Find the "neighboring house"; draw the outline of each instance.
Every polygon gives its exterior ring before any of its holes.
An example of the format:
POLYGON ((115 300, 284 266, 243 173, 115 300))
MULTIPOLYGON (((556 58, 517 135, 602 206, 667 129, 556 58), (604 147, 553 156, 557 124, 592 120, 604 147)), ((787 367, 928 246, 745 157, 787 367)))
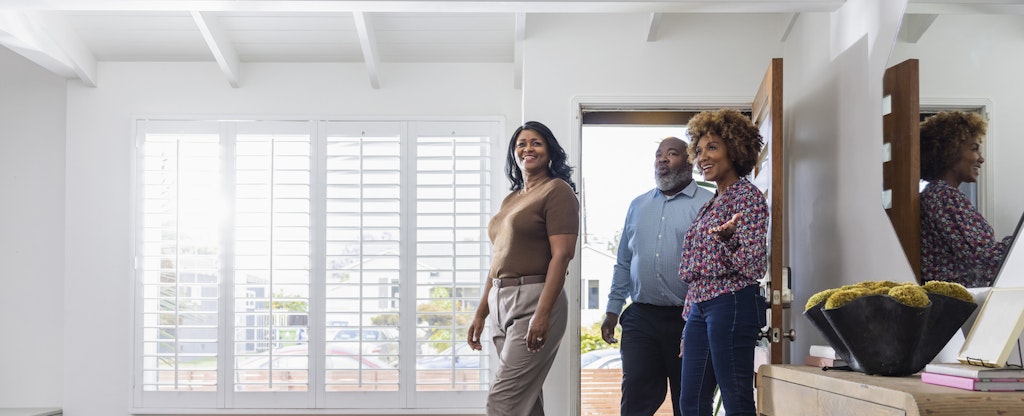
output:
MULTIPOLYGON (((375 285, 379 299, 376 309, 362 311, 366 312, 386 312, 398 309, 399 283, 398 273, 400 266, 398 253, 392 250, 387 250, 380 253, 366 256, 365 260, 329 270, 327 285, 327 298, 358 298, 361 292, 365 298, 366 290, 358 285, 375 285), (354 281, 352 275, 361 275, 361 281, 354 281)), ((420 299, 430 298, 433 288, 453 288, 453 280, 450 270, 444 270, 421 261, 416 261, 417 279, 416 297, 420 299)), ((480 281, 467 284, 455 284, 456 293, 454 297, 470 297, 474 304, 478 302, 483 282, 482 277, 480 281)), ((363 325, 373 325, 369 322, 362 322, 363 325)), ((348 325, 358 324, 353 322, 348 325)))
POLYGON ((581 283, 580 300, 581 315, 580 320, 581 326, 586 327, 594 323, 603 321, 607 302, 607 297, 611 282, 614 266, 617 258, 604 247, 606 243, 587 243, 582 245, 580 257, 581 269, 580 285, 581 283))

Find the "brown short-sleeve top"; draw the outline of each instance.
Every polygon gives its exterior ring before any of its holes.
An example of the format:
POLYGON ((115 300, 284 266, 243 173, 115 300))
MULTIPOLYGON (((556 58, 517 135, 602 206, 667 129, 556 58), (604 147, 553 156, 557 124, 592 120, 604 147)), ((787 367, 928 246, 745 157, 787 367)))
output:
POLYGON ((493 255, 489 278, 503 278, 545 274, 552 255, 548 235, 569 234, 579 235, 579 203, 571 187, 562 179, 549 179, 527 192, 512 192, 504 199, 498 212, 489 220, 488 231, 493 249, 493 255))

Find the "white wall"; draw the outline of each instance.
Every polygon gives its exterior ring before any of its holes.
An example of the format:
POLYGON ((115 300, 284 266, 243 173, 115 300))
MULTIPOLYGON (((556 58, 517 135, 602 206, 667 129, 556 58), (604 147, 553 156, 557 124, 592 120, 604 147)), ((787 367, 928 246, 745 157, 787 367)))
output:
MULTIPOLYGON (((48 250, 4 262, 4 279, 13 280, 7 270, 11 263, 30 271, 53 268, 49 283, 16 283, 15 295, 1 295, 3 316, 9 316, 10 301, 36 296, 32 306, 49 303, 45 313, 63 309, 64 333, 46 344, 62 344, 66 363, 45 363, 42 371, 63 377, 65 395, 29 386, 6 369, 0 379, 0 400, 11 390, 21 406, 63 404, 68 415, 124 415, 128 414, 131 278, 129 236, 131 120, 134 115, 348 116, 353 115, 504 115, 509 134, 520 119, 535 119, 547 123, 579 162, 574 101, 586 96, 635 102, 638 96, 661 102, 737 102, 751 98, 771 57, 785 57, 785 126, 789 156, 788 255, 796 281, 795 312, 816 291, 846 283, 872 279, 910 280, 912 275, 880 205, 881 75, 905 0, 848 0, 839 12, 801 14, 785 44, 778 15, 666 16, 657 42, 645 42, 646 15, 527 15, 523 95, 513 89, 511 64, 455 65, 384 65, 381 90, 370 90, 362 65, 328 64, 243 64, 240 89, 229 88, 213 63, 101 63, 98 89, 71 83, 67 90, 67 157, 40 158, 38 152, 62 152, 63 127, 36 147, 8 153, 9 132, 38 131, 40 119, 60 118, 64 103, 60 93, 28 116, 0 124, 5 149, 2 169, 39 158, 44 169, 26 192, 37 204, 10 213, 23 215, 19 227, 35 222, 34 234, 56 248, 66 238, 64 283, 51 281, 63 271, 48 250), (66 205, 59 191, 66 179, 66 205), (46 176, 67 166, 65 175, 46 176), (51 295, 69 293, 63 303, 51 295)), ((548 414, 565 414, 573 397, 567 395, 570 362, 563 353, 547 382, 548 414)), ((824 340, 800 315, 793 318, 799 337, 792 358, 801 360, 807 344, 824 340)), ((29 84, 14 90, 36 98, 50 89, 29 84)), ((5 318, 4 331, 37 334, 5 318)), ((51 356, 33 344, 28 357, 51 356)), ((0 103, 8 104, 7 86, 0 84, 0 103)), ((40 72, 33 68, 20 68, 17 78, 40 72)), ((24 189, 0 177, 2 189, 24 189)), ((59 317, 41 320, 49 327, 60 327, 59 317)), ((0 241, 24 245, 4 232, 0 241)), ((0 53, 0 65, 12 60, 0 53)), ((566 287, 578 292, 578 281, 566 287)), ((10 77, 0 71, 0 83, 10 77)))
POLYGON ((785 125, 789 162, 788 254, 794 277, 793 321, 798 337, 791 352, 792 362, 801 362, 810 344, 827 344, 824 338, 801 314, 809 296, 821 290, 867 280, 913 281, 914 276, 881 205, 882 81, 886 60, 906 1, 872 0, 850 0, 836 12, 804 14, 800 16, 786 45, 785 62, 785 125))
POLYGON ((986 158, 982 180, 988 183, 985 187, 994 206, 984 208, 998 237, 1012 233, 1024 208, 1024 192, 1020 192, 1019 175, 1019 157, 1024 154, 1024 124, 1019 122, 1019 115, 1024 113, 1024 84, 1020 79, 1024 69, 1024 30, 1024 15, 940 15, 916 44, 896 43, 890 65, 911 58, 919 58, 921 99, 951 103, 964 102, 991 102, 989 134, 984 143, 986 158))
POLYGON ((62 400, 63 339, 64 220, 65 210, 64 186, 65 124, 66 113, 65 81, 6 49, 0 49, 0 202, 0 321, 0 406, 41 407, 59 406, 62 400))
POLYGON ((578 143, 572 140, 575 112, 571 105, 574 98, 595 97, 621 98, 624 102, 636 97, 651 97, 682 103, 704 102, 708 99, 744 100, 749 104, 772 58, 781 57, 784 16, 771 14, 759 15, 734 14, 722 15, 664 15, 657 40, 646 42, 647 15, 567 15, 561 14, 539 15, 529 14, 527 18, 524 54, 524 118, 541 121, 548 125, 566 146, 577 152, 578 143))
POLYGON ((240 89, 230 88, 213 63, 104 63, 99 66, 99 86, 91 89, 72 82, 67 91, 67 247, 66 266, 69 271, 63 284, 68 295, 65 304, 65 339, 68 367, 63 375, 65 382, 64 408, 67 415, 127 415, 131 390, 129 369, 131 304, 130 213, 132 121, 136 115, 237 115, 242 117, 279 116, 504 116, 513 129, 520 116, 520 92, 514 89, 512 64, 387 64, 381 70, 382 89, 372 90, 362 64, 243 64, 240 89))
MULTIPOLYGON (((784 113, 788 152, 788 261, 796 280, 794 311, 800 312, 809 295, 826 288, 869 279, 912 280, 912 274, 880 204, 881 164, 881 77, 905 2, 851 0, 837 12, 802 14, 784 45, 771 16, 730 15, 668 18, 688 20, 650 44, 641 37, 645 16, 528 16, 524 76, 524 116, 546 122, 561 137, 574 137, 577 123, 573 100, 597 97, 613 102, 619 96, 625 102, 643 101, 635 97, 650 97, 656 101, 733 103, 737 98, 751 100, 771 57, 784 57, 784 113)), ((823 337, 798 314, 791 320, 799 334, 790 359, 800 362, 810 342, 824 343, 823 337)), ((547 385, 552 389, 567 388, 568 361, 558 363, 547 385)), ((573 153, 579 154, 576 140, 563 140, 573 153)), ((555 413, 563 408, 548 404, 555 413)))
MULTIPOLYGON (((523 93, 524 119, 541 121, 550 127, 560 142, 569 151, 573 166, 579 166, 579 139, 578 108, 573 108, 573 101, 596 98, 600 101, 633 103, 642 101, 684 104, 715 102, 750 102, 772 58, 781 56, 784 15, 706 15, 692 16, 664 15, 656 42, 646 42, 647 15, 573 15, 557 14, 539 15, 529 14, 526 23, 523 93)), ((549 414, 566 415, 576 399, 571 393, 569 375, 573 367, 565 352, 575 331, 570 330, 545 386, 545 407, 549 414)), ((572 300, 579 300, 579 283, 574 280, 566 284, 572 300)), ((600 168, 635 169, 637 161, 623 161, 621 166, 600 168)))

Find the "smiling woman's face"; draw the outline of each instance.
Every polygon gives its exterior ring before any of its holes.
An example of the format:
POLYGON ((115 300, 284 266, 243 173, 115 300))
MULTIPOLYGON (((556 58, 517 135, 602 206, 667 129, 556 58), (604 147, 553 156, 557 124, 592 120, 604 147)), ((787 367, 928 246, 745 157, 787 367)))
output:
POLYGON ((961 145, 961 155, 957 162, 950 168, 950 173, 954 178, 960 182, 974 183, 978 180, 984 159, 981 154, 981 141, 978 137, 973 139, 966 141, 961 145))
POLYGON ((700 138, 696 144, 695 157, 695 165, 704 176, 705 180, 717 182, 737 175, 728 154, 727 148, 722 138, 714 134, 709 134, 700 138))
POLYGON ((532 130, 523 129, 519 134, 516 140, 514 152, 516 162, 520 170, 525 173, 546 172, 548 163, 550 159, 546 143, 539 133, 532 130))

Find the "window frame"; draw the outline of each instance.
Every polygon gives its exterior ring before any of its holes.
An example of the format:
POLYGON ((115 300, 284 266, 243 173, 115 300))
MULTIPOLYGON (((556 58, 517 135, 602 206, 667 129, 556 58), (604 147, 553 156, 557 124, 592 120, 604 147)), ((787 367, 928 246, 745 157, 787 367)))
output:
MULTIPOLYGON (((416 241, 412 236, 416 229, 416 218, 410 211, 416 205, 416 158, 410 153, 415 151, 417 139, 431 132, 470 130, 489 137, 489 182, 481 185, 488 194, 489 212, 496 210, 505 191, 502 168, 504 159, 504 120, 500 117, 384 118, 334 118, 268 119, 260 117, 232 118, 140 117, 133 120, 131 163, 131 225, 132 297, 130 318, 132 350, 130 367, 132 384, 131 412, 149 414, 203 411, 219 414, 245 414, 258 407, 262 413, 320 414, 326 411, 339 414, 361 414, 367 411, 405 413, 414 409, 420 414, 482 413, 486 390, 436 392, 416 391, 416 284, 399 285, 399 327, 402 332, 399 355, 403 368, 412 370, 400 371, 398 392, 325 392, 324 381, 326 327, 324 307, 324 217, 325 185, 323 176, 327 123, 386 124, 400 127, 400 182, 402 197, 400 217, 401 279, 416 278, 416 241), (235 127, 247 122, 286 123, 304 122, 309 124, 311 152, 310 266, 308 324, 307 336, 309 348, 309 388, 303 392, 238 393, 234 391, 234 322, 234 285, 230 260, 222 266, 218 284, 217 390, 211 392, 145 391, 142 385, 143 321, 142 263, 141 210, 143 167, 141 149, 154 126, 177 127, 180 132, 216 132, 220 137, 222 172, 233 171, 233 162, 223 149, 232 145, 238 133, 235 127), (360 403, 360 408, 354 408, 351 403, 360 403)), ((230 236, 233 224, 224 224, 221 259, 231 259, 234 253, 230 236)), ((229 175, 224 174, 222 195, 232 193, 229 175)), ((497 360, 492 348, 488 353, 491 363, 497 360)), ((489 384, 491 370, 487 370, 485 384, 489 384)), ((225 199, 234 200, 234 195, 226 195, 225 199)))

